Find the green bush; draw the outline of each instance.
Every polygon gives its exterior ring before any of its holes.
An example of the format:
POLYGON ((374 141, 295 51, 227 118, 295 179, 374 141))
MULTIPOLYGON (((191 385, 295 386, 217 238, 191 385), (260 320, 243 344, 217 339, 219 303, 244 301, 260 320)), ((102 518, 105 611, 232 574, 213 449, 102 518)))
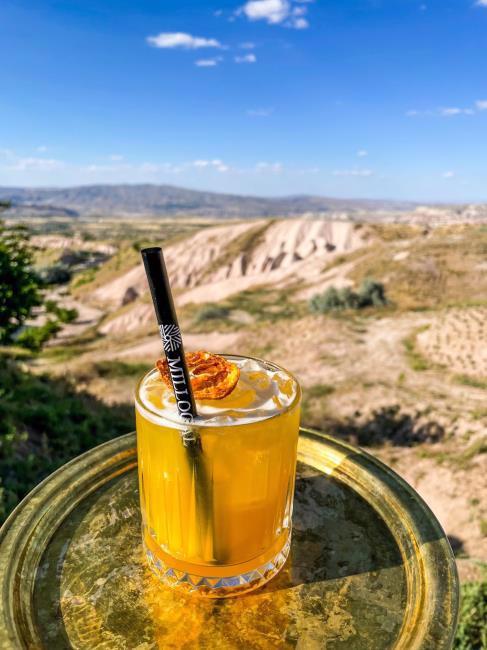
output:
POLYGON ((461 596, 460 619, 455 639, 454 646, 455 650, 485 650, 487 647, 487 582, 482 582, 464 583, 461 588, 461 596))
POLYGON ((146 373, 147 373, 150 368, 147 363, 129 363, 116 360, 105 360, 94 364, 94 368, 97 375, 104 378, 108 378, 112 379, 126 377, 133 378, 140 377, 146 373))
POLYGON ((327 289, 323 294, 317 294, 311 298, 309 305, 312 312, 321 313, 342 308, 342 303, 339 292, 336 288, 332 286, 327 289))
POLYGON ((48 320, 44 325, 27 327, 17 336, 16 341, 17 344, 34 352, 40 351, 45 343, 54 336, 61 329, 59 323, 53 320, 48 320))
POLYGON ((230 310, 226 307, 215 304, 210 304, 203 307, 196 313, 195 317, 195 321, 199 323, 210 320, 225 320, 229 316, 230 310))
POLYGON ((33 375, 20 369, 12 359, 0 356, 0 522, 24 495, 48 474, 72 458, 100 443, 133 430, 133 407, 126 405, 108 406, 88 393, 77 390, 74 384, 66 380, 33 375))
POLYGON ((22 227, 9 228, 0 221, 0 344, 7 344, 11 342, 11 338, 14 333, 30 316, 34 307, 39 305, 41 301, 39 290, 41 281, 32 268, 33 260, 33 254, 29 242, 29 235, 27 230, 22 227))
POLYGON ((47 312, 52 314, 56 317, 59 322, 64 323, 70 323, 74 321, 79 316, 78 311, 74 308, 72 309, 60 307, 54 300, 47 300, 44 304, 45 308, 47 312))
POLYGON ((47 300, 44 304, 47 313, 53 315, 55 319, 48 319, 43 325, 26 327, 17 334, 15 338, 16 344, 35 352, 39 352, 47 341, 54 337, 60 331, 62 323, 69 323, 75 320, 78 316, 78 311, 75 309, 69 309, 61 307, 53 300, 47 300))
POLYGON ((378 307, 388 304, 384 286, 383 284, 371 279, 367 279, 362 282, 358 292, 354 292, 349 287, 338 289, 333 286, 329 287, 324 293, 313 296, 309 303, 310 311, 316 313, 326 313, 346 309, 360 309, 373 306, 378 307))
POLYGON ((359 307, 375 306, 378 307, 388 304, 385 292, 385 288, 383 284, 372 279, 367 278, 363 281, 358 294, 359 302, 359 307))

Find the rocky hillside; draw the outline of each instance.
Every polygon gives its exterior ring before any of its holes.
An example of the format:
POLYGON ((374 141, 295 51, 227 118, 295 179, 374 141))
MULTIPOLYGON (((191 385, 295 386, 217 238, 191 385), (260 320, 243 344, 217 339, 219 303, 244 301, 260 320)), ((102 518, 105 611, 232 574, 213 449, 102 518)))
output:
MULTIPOLYGON (((172 284, 177 294, 178 305, 216 301, 253 287, 272 285, 274 291, 299 284, 301 293, 314 292, 326 285, 330 278, 325 269, 339 256, 367 245, 369 234, 366 228, 346 222, 330 222, 315 220, 290 219, 286 220, 260 220, 247 223, 216 226, 203 229, 190 237, 165 248, 165 257, 172 284)), ((147 295, 147 284, 142 266, 138 264, 125 273, 95 289, 88 287, 84 289, 92 303, 115 311, 123 307, 121 313, 108 320, 102 327, 102 332, 129 331, 152 321, 152 306, 144 299, 147 295)), ((333 276, 334 285, 350 283, 345 278, 333 276)))

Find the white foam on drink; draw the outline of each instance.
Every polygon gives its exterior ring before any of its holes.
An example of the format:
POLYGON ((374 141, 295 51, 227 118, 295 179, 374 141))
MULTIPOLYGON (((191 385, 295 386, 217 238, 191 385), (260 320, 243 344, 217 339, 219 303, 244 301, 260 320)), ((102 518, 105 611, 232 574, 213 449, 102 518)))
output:
MULTIPOLYGON (((269 418, 287 409, 295 399, 298 388, 295 379, 282 370, 272 368, 256 360, 229 357, 240 369, 240 377, 234 390, 225 398, 218 400, 196 400, 198 415, 194 423, 217 425, 225 425, 235 423, 242 424, 269 418)), ((177 413, 176 402, 173 392, 161 379, 157 370, 147 375, 140 388, 140 400, 148 413, 144 414, 159 415, 175 422, 182 421, 177 413)))

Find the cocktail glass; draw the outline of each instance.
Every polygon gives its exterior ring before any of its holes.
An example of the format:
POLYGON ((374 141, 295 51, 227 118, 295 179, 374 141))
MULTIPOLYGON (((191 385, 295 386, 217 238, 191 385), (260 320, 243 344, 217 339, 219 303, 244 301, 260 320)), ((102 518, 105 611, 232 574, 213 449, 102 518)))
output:
MULTIPOLYGON (((143 542, 149 565, 165 584, 210 597, 234 596, 260 587, 280 571, 289 553, 301 395, 299 384, 289 372, 270 362, 252 359, 260 368, 250 375, 254 382, 279 381, 279 391, 270 415, 260 412, 252 413, 251 403, 245 417, 231 417, 232 409, 239 410, 250 399, 248 390, 224 398, 226 417, 195 421, 189 427, 176 416, 142 399, 141 393, 158 380, 158 370, 152 370, 141 379, 136 390, 137 443, 143 542), (280 389, 286 393, 283 404, 279 400, 280 389)), ((241 364, 246 358, 233 355, 225 355, 228 360, 241 364)))

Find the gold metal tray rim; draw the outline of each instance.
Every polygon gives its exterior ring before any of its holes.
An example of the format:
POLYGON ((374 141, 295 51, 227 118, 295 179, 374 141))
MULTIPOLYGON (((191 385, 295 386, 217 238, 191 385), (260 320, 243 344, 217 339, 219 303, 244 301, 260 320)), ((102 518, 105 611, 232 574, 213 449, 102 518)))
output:
MULTIPOLYGON (((298 459, 335 478, 360 495, 376 510, 391 531, 403 558, 408 591, 415 598, 409 598, 396 648, 451 648, 456 627, 459 605, 459 587, 455 560, 444 531, 427 505, 411 487, 391 469, 366 452, 322 433, 308 429, 301 429, 298 451, 298 459)), ((38 648, 33 612, 33 598, 35 570, 48 543, 54 533, 77 504, 114 477, 136 466, 135 433, 130 433, 103 444, 74 459, 57 470, 32 490, 9 516, 0 531, 0 648, 38 648), (33 543, 40 535, 44 541, 43 547, 33 543), (50 503, 47 509, 38 507, 42 503, 50 503)))

